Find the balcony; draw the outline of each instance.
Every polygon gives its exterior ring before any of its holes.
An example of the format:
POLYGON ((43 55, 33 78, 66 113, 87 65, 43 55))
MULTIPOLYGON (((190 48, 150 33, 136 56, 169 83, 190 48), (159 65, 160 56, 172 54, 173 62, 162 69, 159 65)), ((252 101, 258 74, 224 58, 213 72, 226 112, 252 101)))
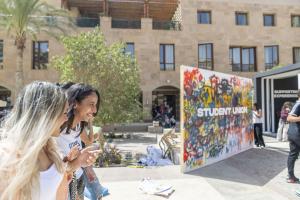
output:
POLYGON ((89 15, 87 16, 94 15, 99 15, 100 12, 104 16, 112 17, 114 19, 127 19, 134 20, 144 18, 150 18, 161 21, 167 21, 173 18, 181 1, 177 0, 64 0, 62 4, 64 8, 70 9, 72 8, 78 10, 78 13, 84 13, 89 15))
POLYGON ((231 64, 232 68, 232 71, 235 72, 255 72, 256 70, 256 65, 254 64, 246 64, 234 63, 236 64, 231 64))
POLYGON ((79 27, 92 28, 98 26, 100 26, 100 19, 98 18, 94 18, 82 17, 78 17, 76 20, 76 25, 79 27))
POLYGON ((116 19, 112 19, 111 26, 113 28, 130 29, 141 29, 141 21, 139 20, 132 20, 116 19))
POLYGON ((170 30, 179 31, 183 30, 181 28, 181 22, 179 21, 153 21, 153 22, 152 26, 154 30, 170 30))

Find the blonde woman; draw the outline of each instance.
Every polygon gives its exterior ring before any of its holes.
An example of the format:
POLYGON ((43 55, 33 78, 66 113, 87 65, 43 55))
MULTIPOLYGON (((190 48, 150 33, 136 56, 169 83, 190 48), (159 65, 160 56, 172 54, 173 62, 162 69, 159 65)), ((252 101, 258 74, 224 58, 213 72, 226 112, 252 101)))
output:
POLYGON ((40 199, 47 200, 65 200, 68 182, 67 175, 82 165, 86 166, 94 161, 96 152, 89 152, 91 151, 82 152, 78 158, 66 164, 64 164, 59 154, 53 137, 59 136, 60 131, 60 127, 66 120, 66 113, 68 108, 66 97, 60 88, 51 83, 43 82, 34 82, 25 87, 19 95, 16 101, 15 106, 6 124, 4 131, 7 137, 0 142, 0 200, 36 200, 40 199))

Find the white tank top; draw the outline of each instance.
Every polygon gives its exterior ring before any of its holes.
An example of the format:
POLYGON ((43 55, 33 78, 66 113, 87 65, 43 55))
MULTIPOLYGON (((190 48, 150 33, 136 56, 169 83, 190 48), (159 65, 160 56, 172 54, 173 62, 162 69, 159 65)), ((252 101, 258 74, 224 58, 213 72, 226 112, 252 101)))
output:
MULTIPOLYGON (((252 112, 253 119, 252 117, 253 122, 252 120, 253 124, 263 123, 263 119, 261 115, 260 119, 259 116, 258 118, 256 114, 258 114, 258 111, 252 111, 252 112)), ((262 112, 260 108, 259 110, 261 112, 262 112)))
MULTIPOLYGON (((81 140, 79 135, 81 128, 80 129, 80 124, 78 124, 75 129, 75 130, 70 129, 69 132, 69 134, 66 134, 66 128, 61 132, 59 137, 56 138, 57 143, 60 151, 63 155, 63 156, 67 156, 73 146, 78 145, 80 151, 82 148, 81 140)), ((83 171, 80 167, 76 172, 76 176, 78 180, 79 179, 83 173, 83 171)))
POLYGON ((49 200, 56 200, 56 196, 57 190, 63 178, 63 174, 62 174, 58 172, 56 167, 55 164, 52 164, 50 168, 48 170, 40 172, 40 198, 38 199, 49 200))

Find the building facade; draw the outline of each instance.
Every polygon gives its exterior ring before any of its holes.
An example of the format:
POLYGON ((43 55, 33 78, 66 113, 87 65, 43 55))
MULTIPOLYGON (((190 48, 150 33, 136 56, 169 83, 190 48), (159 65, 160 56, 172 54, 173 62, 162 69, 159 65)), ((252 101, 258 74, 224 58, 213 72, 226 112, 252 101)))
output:
MULTIPOLYGON (((258 72, 264 71, 280 65, 285 65, 300 62, 300 0, 162 0, 96 0, 92 1, 78 0, 48 0, 48 2, 58 7, 68 8, 76 20, 79 32, 91 30, 94 26, 99 25, 106 38, 108 44, 118 41, 122 41, 127 44, 127 50, 134 54, 140 68, 141 81, 140 85, 143 96, 143 109, 150 114, 153 106, 161 104, 165 99, 174 109, 174 114, 179 118, 179 111, 180 65, 188 65, 251 78, 258 72)), ((41 80, 58 81, 58 74, 51 66, 46 65, 53 55, 63 55, 63 47, 58 42, 46 35, 40 35, 35 43, 28 39, 24 56, 24 70, 25 84, 35 80, 41 80)), ((0 31, 0 86, 11 91, 14 98, 16 53, 13 40, 8 37, 4 31, 0 31)))

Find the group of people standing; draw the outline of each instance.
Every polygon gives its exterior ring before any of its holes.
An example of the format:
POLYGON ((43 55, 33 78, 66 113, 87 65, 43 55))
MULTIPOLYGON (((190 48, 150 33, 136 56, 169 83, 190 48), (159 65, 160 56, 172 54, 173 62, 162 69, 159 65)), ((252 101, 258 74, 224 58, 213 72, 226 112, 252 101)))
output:
POLYGON ((162 126, 164 128, 175 128, 176 126, 176 122, 175 117, 173 112, 174 112, 172 107, 168 105, 167 101, 164 101, 160 106, 156 105, 153 106, 152 112, 152 116, 154 121, 159 121, 161 127, 162 126))
MULTIPOLYGON (((45 82, 33 82, 25 87, 19 94, 14 107, 6 121, 3 132, 5 138, 0 141, 0 200, 26 200, 31 199, 36 200, 40 199, 47 200, 82 200, 86 198, 93 200, 98 200, 108 194, 108 190, 101 185, 92 167, 99 153, 98 147, 94 145, 93 120, 99 110, 100 100, 100 93, 90 85, 69 83, 61 85, 45 82)), ((294 166, 300 151, 300 100, 300 90, 298 94, 299 99, 290 111, 289 104, 284 104, 281 113, 279 130, 283 130, 277 138, 284 141, 288 138, 290 145, 290 151, 287 162, 288 168, 288 182, 292 183, 299 182, 294 173, 294 166), (289 128, 284 126, 289 123, 289 128)), ((262 112, 256 102, 253 106, 253 117, 255 145, 264 149, 265 145, 262 135, 262 112)), ((172 112, 172 108, 165 104, 157 108, 156 117, 160 115, 173 119, 167 114, 172 112)), ((170 126, 175 126, 175 122, 170 121, 170 126)))
MULTIPOLYGON (((298 99, 294 105, 290 102, 285 102, 282 107, 280 111, 279 123, 278 124, 277 139, 279 142, 282 141, 284 142, 289 141, 290 149, 287 161, 288 174, 287 181, 289 183, 299 183, 299 178, 295 177, 294 170, 295 163, 298 158, 300 150, 300 89, 298 92, 298 99)), ((254 127, 255 145, 260 146, 266 147, 265 146, 262 136, 262 123, 261 110, 257 109, 257 105, 254 104, 253 119, 254 127)))
POLYGON ((100 152, 98 147, 94 145, 93 120, 98 111, 100 102, 100 96, 98 91, 89 85, 69 83, 61 85, 45 82, 33 82, 25 87, 20 93, 13 109, 6 121, 3 132, 5 137, 0 143, 0 199, 5 200, 9 199, 26 200, 31 199, 35 200, 39 199, 48 200, 82 200, 87 198, 91 200, 97 200, 108 194, 108 190, 101 185, 93 170, 92 166, 100 152))
MULTIPOLYGON (((288 141, 288 129, 289 127, 288 116, 294 104, 288 101, 283 104, 283 105, 279 113, 278 112, 279 118, 277 134, 277 140, 280 142, 284 142, 288 141)), ((264 148, 265 144, 262 135, 262 127, 263 123, 262 112, 260 108, 257 103, 254 103, 253 108, 253 118, 254 132, 255 146, 264 148)))
MULTIPOLYGON (((279 127, 278 125, 277 140, 280 141, 288 141, 289 143, 290 149, 287 161, 288 174, 287 181, 289 183, 300 183, 299 178, 295 177, 294 170, 295 163, 298 158, 300 150, 300 89, 298 92, 298 99, 294 105, 290 102, 285 102, 282 107, 280 112, 279 127)), ((253 110, 253 114, 254 134, 256 146, 266 147, 265 146, 262 135, 262 123, 263 125, 261 109, 254 103, 253 110)))

